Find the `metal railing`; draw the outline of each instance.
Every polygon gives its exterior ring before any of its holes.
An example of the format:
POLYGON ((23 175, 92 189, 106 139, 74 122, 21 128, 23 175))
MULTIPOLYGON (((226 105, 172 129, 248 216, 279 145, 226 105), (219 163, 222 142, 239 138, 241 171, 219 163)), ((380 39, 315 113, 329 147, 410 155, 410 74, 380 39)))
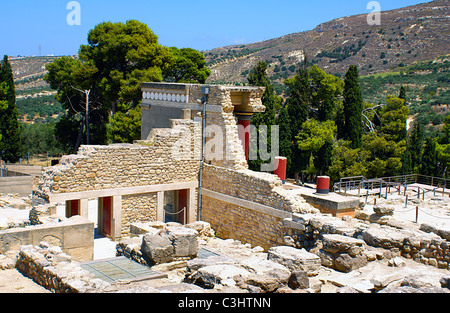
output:
MULTIPOLYGON (((368 179, 362 176, 348 177, 341 178, 340 181, 335 183, 332 191, 346 195, 348 191, 358 190, 358 196, 364 196, 368 194, 375 194, 379 193, 380 194, 384 188, 386 193, 397 192, 400 194, 402 191, 406 194, 407 187, 411 184, 419 184, 433 187, 437 187, 428 191, 438 192, 443 194, 447 191, 450 192, 450 180, 448 179, 417 174, 412 174, 408 175, 401 175, 397 176, 368 179), (442 192, 438 190, 442 188, 442 192)), ((419 190, 424 188, 419 188, 419 190)))

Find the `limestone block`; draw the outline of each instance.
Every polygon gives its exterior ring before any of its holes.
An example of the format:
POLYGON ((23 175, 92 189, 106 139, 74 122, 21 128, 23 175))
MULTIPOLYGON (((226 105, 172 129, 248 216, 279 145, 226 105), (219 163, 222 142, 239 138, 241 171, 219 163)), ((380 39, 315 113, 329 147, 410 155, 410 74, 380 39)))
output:
POLYGON ((167 236, 154 235, 150 234, 146 234, 143 238, 142 243, 142 247, 141 249, 144 255, 152 262, 156 264, 160 264, 165 263, 172 262, 174 257, 174 248, 171 241, 167 236))
POLYGON ((297 249, 292 247, 284 246, 277 246, 269 249, 268 254, 268 259, 283 265, 292 271, 298 270, 302 270, 307 272, 309 276, 313 276, 318 274, 318 271, 321 265, 320 257, 312 253, 307 252, 305 249, 297 249))
POLYGON ((190 228, 182 227, 177 227, 169 226, 166 231, 166 235, 171 242, 173 246, 174 250, 174 257, 195 257, 198 252, 198 239, 197 241, 198 233, 196 230, 190 228))
POLYGON ((340 235, 328 234, 323 236, 323 250, 332 253, 340 253, 344 252, 348 254, 353 257, 362 253, 364 249, 364 241, 359 239, 344 236, 340 235))
POLYGON ((374 214, 375 213, 381 216, 389 215, 393 215, 394 213, 395 207, 391 206, 387 204, 378 204, 373 207, 374 214))
POLYGON ((384 249, 400 248, 402 247, 405 239, 409 237, 408 234, 395 229, 389 228, 378 228, 372 227, 363 231, 362 234, 364 241, 368 244, 372 246, 386 248, 384 249))
POLYGON ((307 273, 304 271, 293 271, 290 276, 289 278, 288 285, 290 288, 294 290, 299 289, 306 289, 310 287, 310 282, 307 273))
POLYGON ((189 283, 192 283, 207 289, 212 289, 215 285, 220 284, 225 281, 228 281, 234 277, 239 275, 244 278, 248 277, 251 273, 243 268, 232 265, 223 264, 219 265, 214 265, 203 267, 196 271, 191 275, 187 277, 186 281, 189 283))
POLYGON ((339 271, 347 273, 364 266, 367 264, 367 259, 365 255, 359 255, 355 257, 353 257, 346 253, 340 253, 336 258, 334 262, 334 268, 339 271))

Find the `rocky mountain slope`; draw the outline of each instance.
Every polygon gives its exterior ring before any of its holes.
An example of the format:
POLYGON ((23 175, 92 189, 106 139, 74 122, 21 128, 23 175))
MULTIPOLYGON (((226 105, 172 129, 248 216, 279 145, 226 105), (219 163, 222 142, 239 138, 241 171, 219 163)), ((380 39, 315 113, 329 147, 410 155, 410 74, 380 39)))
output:
POLYGON ((366 75, 389 71, 395 68, 408 65, 415 61, 429 60, 441 55, 448 53, 450 46, 450 27, 449 0, 436 0, 431 2, 389 11, 381 12, 381 25, 369 25, 367 21, 367 14, 339 18, 319 25, 314 30, 290 34, 282 37, 250 44, 223 47, 204 52, 209 68, 213 71, 208 82, 245 82, 247 74, 258 61, 266 61, 269 65, 269 75, 273 81, 281 82, 286 78, 293 76, 299 63, 306 53, 308 59, 329 73, 344 75, 350 64, 358 64, 361 75, 366 75))

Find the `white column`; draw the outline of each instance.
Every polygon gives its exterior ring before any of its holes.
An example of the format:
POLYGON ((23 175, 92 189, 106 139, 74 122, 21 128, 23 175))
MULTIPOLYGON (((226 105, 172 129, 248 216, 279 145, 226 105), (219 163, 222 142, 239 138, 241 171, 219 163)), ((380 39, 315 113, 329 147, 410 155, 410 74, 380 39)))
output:
POLYGON ((80 202, 80 208, 79 212, 80 216, 81 216, 87 219, 88 217, 88 209, 89 200, 87 199, 81 199, 80 202))
POLYGON ((157 212, 156 217, 157 221, 164 222, 165 222, 164 205, 164 191, 158 191, 157 194, 157 212))
POLYGON ((188 206, 187 223, 192 223, 196 221, 197 211, 197 202, 195 201, 196 189, 197 188, 191 188, 189 189, 188 198, 188 206))
POLYGON ((122 197, 123 196, 119 195, 117 196, 113 196, 112 203, 113 208, 112 209, 112 229, 111 231, 113 239, 115 240, 121 237, 122 235, 122 197))

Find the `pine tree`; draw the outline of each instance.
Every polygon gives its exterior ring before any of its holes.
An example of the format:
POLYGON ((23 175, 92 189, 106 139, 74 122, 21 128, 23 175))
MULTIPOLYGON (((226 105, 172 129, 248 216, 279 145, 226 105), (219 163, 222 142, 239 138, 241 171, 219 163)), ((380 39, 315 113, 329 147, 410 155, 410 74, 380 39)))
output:
POLYGON ((5 100, 7 103, 7 107, 5 111, 0 114, 0 132, 2 139, 0 150, 2 154, 2 159, 8 162, 17 162, 20 158, 21 152, 20 135, 20 131, 18 119, 18 112, 16 106, 15 87, 13 74, 11 65, 8 59, 8 56, 5 55, 0 67, 0 81, 6 88, 5 100))
POLYGON ((361 147, 362 141, 362 116, 363 102, 359 82, 358 66, 351 65, 345 76, 345 82, 343 94, 344 98, 344 103, 343 101, 345 120, 344 131, 343 131, 345 140, 351 141, 351 148, 355 149, 361 147))

